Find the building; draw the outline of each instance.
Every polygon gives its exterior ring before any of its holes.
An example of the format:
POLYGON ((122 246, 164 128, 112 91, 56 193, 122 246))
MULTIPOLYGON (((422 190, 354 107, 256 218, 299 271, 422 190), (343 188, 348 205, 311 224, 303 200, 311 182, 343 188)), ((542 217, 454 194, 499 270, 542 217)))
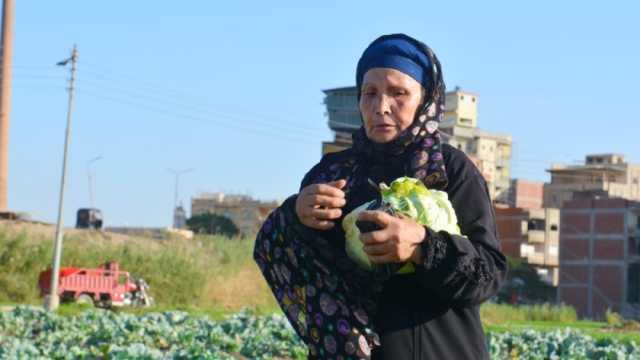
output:
POLYGON ((521 179, 512 179, 509 189, 507 199, 507 204, 511 207, 530 209, 538 209, 543 207, 544 182, 540 182, 521 179))
POLYGON ((443 137, 449 144, 463 151, 472 158, 474 158, 477 165, 485 177, 492 199, 498 202, 506 203, 511 179, 510 163, 511 153, 511 136, 489 133, 478 128, 456 125, 452 127, 441 127, 442 133, 448 135, 443 137))
POLYGON ((581 317, 596 319, 603 319, 607 309, 621 313, 624 317, 640 319, 640 203, 619 198, 603 198, 594 197, 575 199, 567 202, 561 211, 560 252, 560 259, 559 263, 560 275, 558 294, 559 301, 574 307, 581 317))
POLYGON ((510 165, 512 142, 511 137, 507 135, 491 133, 478 128, 478 95, 470 92, 464 91, 457 87, 454 91, 446 93, 444 119, 441 126, 442 133, 448 135, 444 137, 449 144, 463 151, 472 158, 485 177, 492 199, 498 202, 506 203, 510 184, 510 165))
POLYGON ((262 202, 245 195, 239 195, 219 193, 204 193, 191 199, 191 212, 192 216, 208 213, 224 216, 230 219, 236 226, 243 235, 252 235, 257 233, 269 213, 279 206, 279 202, 262 202))
POLYGON ((558 286, 558 255, 560 210, 548 208, 540 209, 506 208, 496 207, 496 223, 502 251, 507 256, 524 259, 533 266, 544 281, 554 286, 558 286))
POLYGON ((563 202, 569 201, 575 198, 589 198, 593 196, 618 197, 636 201, 640 201, 640 165, 627 163, 623 155, 615 154, 600 154, 596 155, 587 155, 584 165, 569 166, 565 165, 552 165, 551 169, 547 170, 551 175, 551 182, 544 185, 544 206, 553 207, 561 207, 563 202))
MULTIPOLYGON (((478 96, 472 93, 457 89, 446 93, 444 119, 440 127, 444 141, 463 151, 472 159, 486 179, 492 198, 502 202, 506 202, 510 180, 511 136, 491 133, 478 128, 478 114, 477 110, 478 96)), ((322 147, 322 153, 339 151, 351 146, 351 134, 361 126, 361 120, 358 108, 356 87, 344 87, 324 90, 325 96, 324 102, 327 108, 328 123, 330 128, 335 134, 334 142, 323 142, 322 147)))
POLYGON ((361 127, 361 119, 358 107, 357 93, 356 86, 345 87, 323 90, 325 97, 324 102, 327 109, 328 124, 330 129, 334 132, 335 138, 333 142, 323 142, 322 149, 323 154, 340 151, 350 147, 352 143, 351 134, 361 127))

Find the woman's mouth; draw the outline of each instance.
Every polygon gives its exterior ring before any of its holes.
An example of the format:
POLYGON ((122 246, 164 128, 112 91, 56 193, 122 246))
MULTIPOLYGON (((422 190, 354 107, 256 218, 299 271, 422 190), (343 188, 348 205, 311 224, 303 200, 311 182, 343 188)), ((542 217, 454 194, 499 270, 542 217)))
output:
POLYGON ((395 126, 390 124, 381 124, 379 125, 375 125, 373 130, 376 132, 389 132, 394 130, 395 128, 395 126))

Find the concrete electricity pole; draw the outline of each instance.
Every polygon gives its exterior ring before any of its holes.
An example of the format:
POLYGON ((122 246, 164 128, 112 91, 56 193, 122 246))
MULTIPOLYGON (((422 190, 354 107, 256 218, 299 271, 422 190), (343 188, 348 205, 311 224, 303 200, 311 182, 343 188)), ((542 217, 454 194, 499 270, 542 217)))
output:
POLYGON ((8 180, 8 154, 9 132, 9 122, 11 91, 11 75, 13 42, 14 6, 14 0, 3 0, 2 25, 2 31, 0 48, 1 66, 0 77, 1 75, 0 86, 0 212, 8 212, 7 196, 8 180))
POLYGON ((63 211, 64 193, 66 181, 67 167, 67 157, 70 138, 71 122, 71 117, 73 105, 74 84, 75 80, 77 59, 78 57, 77 48, 74 44, 71 57, 56 64, 60 66, 65 66, 71 62, 70 79, 67 119, 64 148, 61 180, 59 201, 57 225, 56 226, 56 236, 54 246, 54 251, 52 265, 50 293, 45 299, 44 306, 46 310, 51 311, 56 310, 59 304, 58 287, 60 263, 62 249, 63 229, 63 211))

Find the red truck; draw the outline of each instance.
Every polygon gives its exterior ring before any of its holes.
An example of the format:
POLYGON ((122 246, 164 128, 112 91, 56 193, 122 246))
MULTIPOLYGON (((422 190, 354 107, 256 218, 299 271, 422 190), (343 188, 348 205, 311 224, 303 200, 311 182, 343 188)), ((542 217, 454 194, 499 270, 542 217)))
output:
MULTIPOLYGON (((129 305, 134 306, 152 306, 154 302, 153 298, 149 296, 147 283, 142 278, 133 278, 128 272, 120 270, 117 262, 107 262, 99 268, 86 268, 64 267, 59 270, 58 294, 63 302, 89 303, 99 307, 105 307, 129 305)), ((38 284, 41 296, 49 295, 52 269, 40 272, 38 284)))

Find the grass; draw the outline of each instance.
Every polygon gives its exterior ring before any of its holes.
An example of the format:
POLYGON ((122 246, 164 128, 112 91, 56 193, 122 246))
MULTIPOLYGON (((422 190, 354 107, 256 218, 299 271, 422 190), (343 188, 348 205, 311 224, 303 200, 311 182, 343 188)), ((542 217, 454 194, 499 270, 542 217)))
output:
POLYGON ((579 330, 591 336, 596 340, 611 338, 625 342, 634 341, 640 345, 640 332, 634 331, 617 331, 609 328, 607 324, 603 322, 583 321, 578 321, 570 323, 547 321, 530 321, 526 322, 518 321, 512 321, 505 324, 497 325, 485 324, 484 329, 491 332, 514 332, 528 330, 548 331, 567 328, 579 330))
POLYGON ((573 307, 561 305, 562 306, 547 304, 514 306, 502 304, 485 303, 481 308, 481 317, 486 324, 502 324, 506 322, 521 321, 528 321, 533 322, 537 321, 558 322, 569 323, 577 321, 577 315, 573 307))
MULTIPOLYGON (((62 266, 95 267, 109 260, 118 260, 121 268, 145 279, 150 284, 150 291, 159 308, 181 308, 204 309, 213 313, 235 312, 244 307, 254 308, 259 314, 277 309, 277 305, 252 258, 252 241, 248 239, 213 236, 198 236, 192 240, 173 238, 162 240, 147 238, 125 237, 91 231, 79 232, 75 231, 65 235, 62 266)), ((31 235, 25 231, 14 233, 0 229, 0 303, 14 303, 41 304, 37 286, 38 274, 50 265, 52 251, 52 239, 41 235, 31 235)))
MULTIPOLYGON (((253 240, 246 238, 229 238, 217 236, 197 236, 192 240, 173 238, 162 240, 140 237, 128 237, 91 231, 74 231, 65 236, 62 262, 63 266, 95 267, 109 260, 117 260, 122 268, 142 277, 150 284, 150 291, 158 306, 151 308, 118 308, 114 311, 138 314, 171 310, 182 310, 194 315, 205 315, 215 320, 219 320, 246 307, 257 314, 264 314, 281 312, 252 257, 253 240)), ((0 227, 0 307, 19 304, 42 305, 36 284, 39 272, 49 267, 52 251, 52 237, 41 234, 34 234, 24 230, 13 232, 0 227)), ((640 344, 640 331, 629 330, 615 313, 608 314, 609 323, 578 320, 573 307, 548 305, 516 306, 487 303, 481 307, 481 317, 486 330, 494 332, 519 331, 528 329, 547 330, 568 327, 584 331, 597 339, 612 337, 625 341, 633 340, 640 344)), ((63 304, 57 311, 63 315, 75 315, 87 309, 87 305, 63 304)))

